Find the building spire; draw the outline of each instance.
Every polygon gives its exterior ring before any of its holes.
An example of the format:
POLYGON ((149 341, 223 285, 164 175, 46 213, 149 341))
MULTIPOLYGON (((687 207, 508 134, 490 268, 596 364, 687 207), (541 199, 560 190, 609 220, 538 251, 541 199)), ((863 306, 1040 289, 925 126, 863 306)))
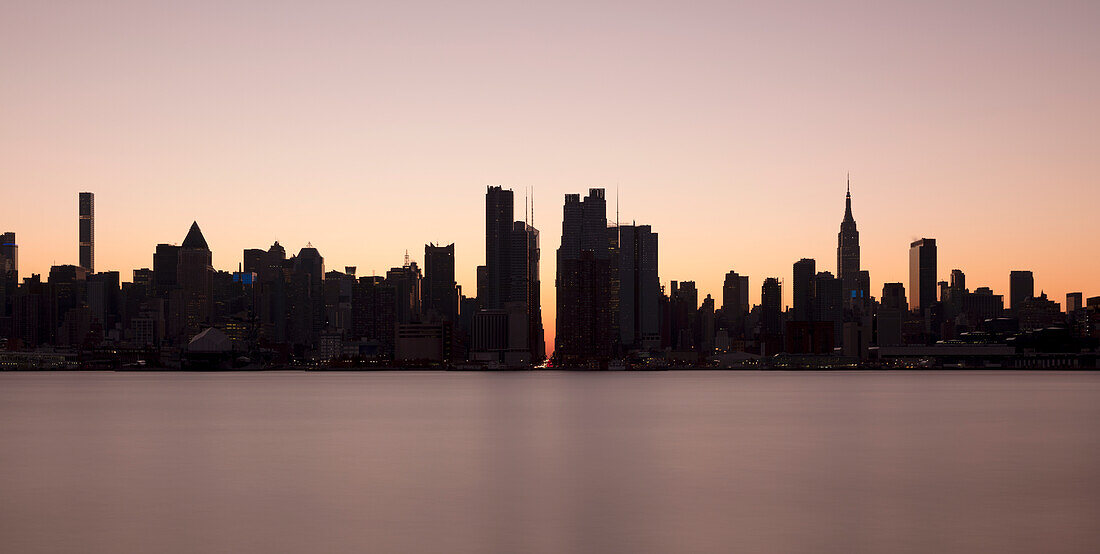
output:
POLYGON ((854 221, 854 218, 852 214, 851 204, 850 183, 850 174, 849 172, 847 179, 846 206, 844 220, 846 222, 854 221))

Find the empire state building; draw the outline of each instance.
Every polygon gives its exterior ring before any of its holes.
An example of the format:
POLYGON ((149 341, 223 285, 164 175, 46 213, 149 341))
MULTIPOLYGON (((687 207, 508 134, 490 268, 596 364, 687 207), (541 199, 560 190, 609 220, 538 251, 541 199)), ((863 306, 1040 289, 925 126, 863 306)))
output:
POLYGON ((852 213, 850 189, 850 179, 846 195, 846 207, 844 217, 841 223, 838 235, 838 252, 837 273, 842 282, 845 305, 851 303, 855 296, 862 294, 860 283, 860 258, 859 235, 852 213))

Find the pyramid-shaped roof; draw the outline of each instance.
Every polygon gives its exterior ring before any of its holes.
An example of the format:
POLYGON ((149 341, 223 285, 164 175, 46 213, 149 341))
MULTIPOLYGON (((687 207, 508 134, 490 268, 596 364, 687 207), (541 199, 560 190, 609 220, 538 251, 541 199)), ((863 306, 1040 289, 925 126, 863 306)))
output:
POLYGON ((194 221, 182 244, 182 248, 210 249, 199 227, 194 221))

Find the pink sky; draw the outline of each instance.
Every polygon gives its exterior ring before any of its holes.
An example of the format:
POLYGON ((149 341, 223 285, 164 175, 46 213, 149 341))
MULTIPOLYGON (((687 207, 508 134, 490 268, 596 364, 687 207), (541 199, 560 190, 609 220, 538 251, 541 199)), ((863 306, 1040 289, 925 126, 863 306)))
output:
POLYGON ((1061 303, 1069 290, 1100 296, 1100 239, 1090 215, 1100 203, 1098 136, 1100 117, 1100 2, 1076 2, 682 3, 476 3, 84 2, 7 2, 0 11, 0 228, 17 232, 22 275, 77 261, 76 192, 96 192, 96 265, 99 270, 149 267, 156 242, 181 242, 192 220, 199 220, 220 269, 235 269, 244 248, 269 246, 276 238, 292 253, 311 241, 331 269, 355 264, 363 274, 399 265, 406 249, 418 261, 427 241, 456 242, 459 281, 470 295, 484 252, 484 187, 489 184, 536 191, 536 225, 543 231, 543 305, 547 328, 552 335, 554 252, 559 244, 562 195, 598 186, 620 190, 622 220, 652 224, 661 237, 661 281, 695 279, 703 292, 719 297, 722 277, 730 268, 751 276, 754 302, 763 276, 789 278, 794 260, 816 257, 819 270, 835 271, 836 234, 843 211, 844 174, 851 170, 855 212, 874 292, 889 280, 907 282, 907 248, 912 238, 935 237, 940 245, 940 278, 961 267, 971 288, 986 284, 1006 295, 1009 270, 1032 269, 1037 285, 1061 303))

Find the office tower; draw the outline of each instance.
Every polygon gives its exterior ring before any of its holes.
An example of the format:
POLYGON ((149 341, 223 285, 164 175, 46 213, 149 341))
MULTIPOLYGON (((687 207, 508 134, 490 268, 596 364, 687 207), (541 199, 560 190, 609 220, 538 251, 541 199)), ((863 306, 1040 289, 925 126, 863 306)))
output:
POLYGON ((51 266, 48 278, 48 302, 47 306, 48 330, 52 342, 59 344, 80 346, 90 330, 90 320, 86 326, 83 315, 90 316, 90 311, 86 314, 76 314, 71 320, 72 324, 63 330, 62 328, 70 312, 85 304, 87 271, 84 267, 71 265, 51 266))
POLYGON ((11 299, 15 296, 18 285, 18 248, 14 232, 5 232, 0 237, 0 318, 11 313, 11 299))
POLYGON ((1018 270, 1010 271, 1010 309, 1016 311, 1020 309, 1023 305, 1025 300, 1034 297, 1034 279, 1032 271, 1018 270))
POLYGON ((816 271, 816 263, 814 259, 804 258, 794 264, 793 269, 793 321, 812 321, 814 293, 814 278, 816 271))
POLYGON ((94 272, 94 194, 90 192, 80 192, 78 204, 79 212, 79 265, 84 268, 90 273, 94 272))
POLYGON ((860 290, 860 256, 859 235, 856 223, 853 217, 851 205, 850 183, 849 181, 845 201, 845 211, 838 235, 837 264, 837 277, 843 281, 843 301, 846 306, 856 298, 867 297, 867 290, 860 290))
POLYGON ((738 338, 744 335, 746 316, 749 310, 748 303, 748 277, 740 275, 733 270, 726 274, 723 284, 722 301, 723 325, 727 330, 731 338, 738 338))
POLYGON ((844 321, 844 294, 843 281, 828 272, 821 272, 814 275, 813 284, 815 292, 813 308, 813 320, 821 322, 831 322, 833 326, 834 343, 839 345, 842 341, 842 329, 844 321))
POLYGON ((619 291, 618 297, 619 341, 624 350, 652 349, 660 346, 660 286, 658 272, 658 234, 651 231, 650 225, 622 225, 617 228, 618 242, 616 257, 619 291))
POLYGON ((761 327, 764 334, 773 336, 782 334, 782 300, 781 283, 779 279, 774 277, 765 279, 762 286, 761 307, 761 327))
POLYGON ((177 279, 181 294, 182 305, 178 313, 181 318, 180 340, 185 343, 201 331, 203 327, 210 324, 213 313, 213 268, 211 264, 212 254, 197 222, 193 222, 184 240, 178 250, 177 279))
POLYGON ((324 279, 324 260, 317 249, 310 243, 306 244, 293 259, 288 284, 287 305, 289 318, 288 339, 291 344, 300 346, 303 351, 314 348, 318 345, 320 334, 324 326, 324 303, 323 299, 324 279))
POLYGON ((386 273, 386 284, 393 288, 396 302, 395 309, 395 316, 397 324, 406 324, 420 321, 421 311, 421 298, 422 276, 420 269, 416 263, 411 261, 406 257, 404 266, 392 268, 386 273))
POLYGON ((105 331, 113 329, 119 320, 121 297, 121 281, 119 272, 115 271, 88 274, 86 282, 86 302, 91 310, 92 317, 102 325, 105 331))
POLYGON ((613 338, 609 335, 612 328, 610 296, 610 255, 606 227, 606 203, 603 189, 593 188, 582 202, 579 194, 566 194, 564 203, 561 244, 557 252, 557 293, 556 346, 555 353, 560 365, 606 360, 610 357, 613 338))
POLYGON ((358 279, 353 291, 352 300, 353 336, 375 348, 372 356, 383 359, 389 359, 393 357, 397 326, 395 310, 396 302, 393 286, 386 283, 385 279, 379 276, 366 276, 358 279))
POLYGON ((527 336, 526 340, 531 363, 536 364, 541 363, 546 357, 545 332, 541 316, 540 241, 540 231, 526 222, 514 221, 513 248, 515 258, 525 258, 525 262, 520 267, 522 279, 514 280, 510 292, 513 302, 524 302, 522 312, 526 320, 527 336))
POLYGON ((455 323, 458 311, 457 285, 455 279, 454 244, 440 246, 430 243, 425 246, 422 308, 426 314, 434 314, 446 321, 455 323))
POLYGON ((1039 296, 1026 298, 1021 301, 1020 307, 1015 310, 1018 318, 1020 331, 1043 329, 1055 325, 1061 325, 1064 321, 1060 305, 1056 302, 1048 299, 1042 291, 1039 296))
POLYGON ((935 239, 923 238, 911 243, 910 252, 910 271, 909 288, 911 296, 910 301, 910 309, 923 315, 928 307, 936 301, 937 249, 935 239))
POLYGON ((545 342, 542 324, 538 270, 540 257, 538 231, 526 221, 513 221, 514 197, 513 191, 494 186, 487 189, 486 196, 486 264, 477 268, 477 289, 479 308, 486 310, 505 310, 510 318, 506 328, 511 333, 506 338, 508 363, 516 366, 541 362, 545 357, 545 342))
POLYGON ((903 344, 902 335, 902 324, 908 310, 903 283, 884 283, 881 301, 877 314, 878 322, 878 335, 877 345, 882 346, 897 346, 903 344))
POLYGON ((150 291, 153 285, 155 276, 154 271, 148 268, 139 268, 132 271, 132 284, 143 287, 146 291, 150 291))
POLYGON ((242 271, 246 273, 253 273, 259 276, 263 273, 266 266, 267 252, 262 249, 244 249, 243 255, 242 271))
POLYGON ((509 259, 511 252, 508 243, 513 232, 514 191, 497 186, 490 186, 486 193, 486 237, 485 282, 480 286, 484 289, 485 297, 479 297, 483 309, 500 309, 508 296, 508 288, 511 283, 511 277, 508 272, 513 267, 509 259))
POLYGON ((258 335, 266 341, 279 344, 287 342, 287 316, 288 274, 285 248, 276 240, 267 251, 259 250, 251 254, 246 253, 244 267, 256 273, 259 291, 255 292, 258 304, 259 324, 258 335))
POLYGON ((169 290, 174 289, 178 284, 178 268, 180 247, 172 244, 158 244, 153 255, 153 266, 154 280, 153 287, 157 296, 165 296, 169 290))
POLYGON ((673 350, 686 351, 691 350, 698 346, 697 340, 698 334, 697 319, 699 306, 698 291, 693 281, 671 281, 670 294, 671 330, 672 344, 673 350))
POLYGON ((1084 307, 1083 300, 1083 292, 1073 292, 1067 293, 1066 302, 1066 313, 1071 313, 1083 308, 1084 307))
POLYGON ((954 292, 965 292, 966 290, 965 274, 959 269, 952 269, 950 276, 950 280, 949 289, 954 292))
POLYGON ((697 335, 695 339, 698 351, 704 355, 709 355, 714 353, 716 332, 715 323, 715 302, 709 293, 702 302, 696 318, 697 322, 696 329, 697 335))

